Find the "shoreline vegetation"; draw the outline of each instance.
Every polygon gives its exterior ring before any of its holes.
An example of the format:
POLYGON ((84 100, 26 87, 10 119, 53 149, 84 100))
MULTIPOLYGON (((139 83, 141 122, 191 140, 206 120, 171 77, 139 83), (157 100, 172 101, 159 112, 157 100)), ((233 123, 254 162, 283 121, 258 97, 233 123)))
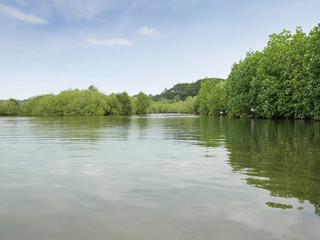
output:
POLYGON ((34 97, 21 101, 13 99, 5 100, 0 100, 0 116, 16 115, 21 116, 88 116, 111 115, 125 115, 155 113, 183 113, 207 115, 230 115, 235 117, 305 119, 320 120, 320 23, 307 35, 299 26, 294 34, 285 30, 278 34, 272 34, 265 48, 261 51, 249 51, 244 59, 233 65, 230 73, 226 80, 217 78, 205 78, 192 83, 179 83, 169 90, 165 89, 160 95, 147 95, 142 92, 134 96, 130 96, 125 92, 106 95, 92 85, 86 90, 71 89, 63 91, 57 95, 47 94, 34 97))

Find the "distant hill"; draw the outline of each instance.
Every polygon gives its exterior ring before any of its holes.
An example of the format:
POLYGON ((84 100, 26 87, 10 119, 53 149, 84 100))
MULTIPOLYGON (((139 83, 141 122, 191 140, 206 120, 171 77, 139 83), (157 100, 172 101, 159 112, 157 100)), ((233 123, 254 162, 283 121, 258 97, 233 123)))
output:
MULTIPOLYGON (((161 94, 153 95, 151 96, 152 100, 156 101, 160 101, 161 99, 178 100, 185 100, 188 96, 192 96, 192 97, 197 95, 201 87, 201 83, 212 78, 204 78, 192 83, 179 83, 175 85, 171 88, 169 89, 165 89, 161 94)), ((218 80, 224 81, 224 79, 216 78, 214 79, 220 79, 218 80)))

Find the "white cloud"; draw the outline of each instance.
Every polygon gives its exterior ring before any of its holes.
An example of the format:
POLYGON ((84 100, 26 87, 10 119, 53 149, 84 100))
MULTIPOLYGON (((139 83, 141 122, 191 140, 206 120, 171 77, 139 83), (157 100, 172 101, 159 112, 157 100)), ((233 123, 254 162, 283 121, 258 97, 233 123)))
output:
POLYGON ((46 19, 36 16, 32 14, 27 14, 20 11, 19 9, 12 7, 0 4, 0 12, 2 12, 7 15, 21 21, 26 22, 33 24, 40 24, 45 25, 43 24, 48 24, 48 22, 46 19))
POLYGON ((91 44, 105 46, 132 46, 135 44, 132 41, 124 39, 113 39, 99 40, 92 38, 90 38, 86 40, 86 41, 91 44))
POLYGON ((138 31, 140 35, 147 36, 153 36, 159 34, 159 31, 155 30, 157 29, 151 28, 145 26, 141 28, 140 27, 139 31, 138 31))

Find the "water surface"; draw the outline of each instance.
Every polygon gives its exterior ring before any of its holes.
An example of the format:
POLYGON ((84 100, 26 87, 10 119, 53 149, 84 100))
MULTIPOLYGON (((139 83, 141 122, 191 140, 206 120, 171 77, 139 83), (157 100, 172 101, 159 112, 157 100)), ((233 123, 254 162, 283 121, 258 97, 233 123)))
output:
POLYGON ((103 239, 166 239, 170 240, 185 239, 318 239, 320 232, 320 156, 320 123, 298 121, 251 120, 185 115, 148 115, 144 116, 118 117, 32 118, 0 117, 0 239, 4 240, 103 239))

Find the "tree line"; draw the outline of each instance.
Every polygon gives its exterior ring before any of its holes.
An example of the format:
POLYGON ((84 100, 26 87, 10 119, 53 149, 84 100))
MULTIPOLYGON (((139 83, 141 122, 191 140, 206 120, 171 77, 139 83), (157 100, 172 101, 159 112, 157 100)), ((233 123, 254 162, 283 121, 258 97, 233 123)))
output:
POLYGON ((320 23, 312 29, 308 35, 298 26, 294 34, 285 30, 278 34, 272 34, 265 48, 261 51, 251 51, 247 53, 245 59, 241 60, 233 65, 232 69, 226 81, 215 79, 208 79, 202 83, 195 102, 195 109, 197 113, 209 115, 223 115, 227 114, 237 117, 275 118, 298 119, 307 119, 320 120, 320 23))
POLYGON ((173 88, 164 91, 160 94, 154 96, 146 94, 142 92, 132 97, 125 92, 107 95, 99 91, 96 87, 92 85, 86 90, 72 89, 66 90, 56 95, 52 94, 41 95, 22 101, 13 99, 5 100, 0 100, 0 115, 38 116, 88 116, 111 115, 125 115, 155 113, 197 113, 196 101, 198 93, 203 82, 210 80, 209 78, 201 79, 194 83, 188 83, 176 84, 173 88), (170 95, 165 95, 164 92, 170 92, 170 95))
POLYGON ((298 26, 294 34, 289 31, 285 30, 278 34, 273 34, 269 36, 269 40, 266 47, 261 51, 253 51, 247 52, 245 59, 241 60, 233 65, 231 71, 226 80, 215 78, 207 78, 201 81, 201 87, 196 95, 193 99, 193 113, 208 115, 231 115, 237 117, 275 118, 298 119, 307 119, 320 120, 320 23, 312 29, 308 35, 298 26))
MULTIPOLYGON (((197 96, 203 82, 204 82, 209 78, 203 78, 205 79, 200 79, 195 82, 191 83, 179 83, 175 85, 171 88, 170 89, 166 89, 161 93, 156 95, 150 96, 152 100, 156 101, 160 101, 164 99, 169 100, 173 100, 176 102, 180 100, 184 101, 188 97, 193 97, 197 96)), ((224 79, 219 79, 222 80, 224 79)))
POLYGON ((234 64, 225 84, 225 105, 228 113, 238 117, 246 116, 264 118, 282 118, 311 119, 320 120, 320 24, 317 25, 307 36, 299 26, 294 35, 285 30, 278 34, 271 35, 266 47, 262 51, 248 52, 245 59, 234 64))
POLYGON ((52 94, 41 95, 24 101, 19 101, 12 99, 0 101, 0 115, 10 115, 33 116, 42 116, 46 117, 51 116, 88 116, 111 115, 119 115, 142 114, 146 113, 151 103, 150 98, 141 91, 136 97, 131 97, 125 92, 115 94, 115 93, 108 95, 101 93, 95 86, 91 86, 86 90, 71 89, 62 92, 56 95, 52 94))
POLYGON ((294 34, 285 30, 278 34, 272 34, 265 48, 261 51, 249 51, 244 59, 233 64, 231 71, 226 80, 218 78, 209 78, 201 79, 193 83, 180 83, 175 85, 169 90, 165 89, 161 94, 154 95, 147 95, 142 92, 132 97, 125 92, 116 94, 105 95, 92 85, 86 90, 67 90, 56 95, 50 94, 38 96, 25 101, 19 101, 12 99, 0 101, 0 115, 49 116, 78 116, 101 115, 123 115, 153 113, 190 113, 208 115, 230 115, 238 117, 309 119, 320 120, 320 23, 312 29, 308 36, 299 26, 294 34))

